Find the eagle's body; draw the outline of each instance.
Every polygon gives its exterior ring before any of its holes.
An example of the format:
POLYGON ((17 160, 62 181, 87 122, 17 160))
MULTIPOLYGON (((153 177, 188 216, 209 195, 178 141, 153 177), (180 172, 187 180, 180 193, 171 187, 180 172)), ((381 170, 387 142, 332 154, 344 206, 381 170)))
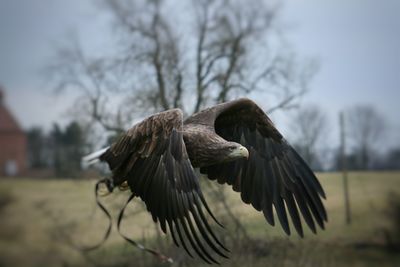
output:
POLYGON ((250 204, 257 210, 262 212, 269 223, 275 225, 273 206, 280 222, 286 233, 290 234, 288 219, 288 213, 297 232, 302 236, 303 232, 300 213, 312 231, 316 232, 315 222, 323 229, 327 216, 321 198, 326 196, 314 174, 292 147, 288 144, 264 112, 250 99, 239 99, 206 109, 183 120, 182 110, 174 109, 152 115, 130 129, 108 149, 96 155, 101 160, 107 162, 113 174, 112 178, 115 186, 128 185, 134 196, 140 197, 145 203, 155 222, 159 222, 162 230, 166 233, 168 228, 176 245, 182 245, 191 256, 191 248, 206 262, 216 262, 210 253, 209 249, 224 257, 220 248, 225 249, 214 234, 203 211, 204 207, 217 223, 202 194, 196 173, 193 168, 197 168, 210 179, 231 185, 235 191, 240 192, 243 202, 250 204))

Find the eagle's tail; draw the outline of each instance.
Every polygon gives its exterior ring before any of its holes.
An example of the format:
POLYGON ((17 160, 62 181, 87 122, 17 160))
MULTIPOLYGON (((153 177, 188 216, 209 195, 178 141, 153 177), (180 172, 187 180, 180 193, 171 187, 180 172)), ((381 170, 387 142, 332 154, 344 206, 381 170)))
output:
POLYGON ((92 153, 82 158, 81 163, 83 168, 87 168, 87 167, 96 163, 100 161, 100 157, 110 148, 108 147, 102 149, 92 153))

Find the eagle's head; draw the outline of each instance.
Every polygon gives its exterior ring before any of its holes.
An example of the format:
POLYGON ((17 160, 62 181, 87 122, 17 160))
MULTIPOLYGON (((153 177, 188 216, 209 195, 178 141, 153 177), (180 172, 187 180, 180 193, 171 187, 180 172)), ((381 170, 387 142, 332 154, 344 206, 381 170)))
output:
POLYGON ((229 142, 225 145, 224 150, 225 157, 223 161, 226 162, 228 162, 243 158, 246 158, 246 160, 249 156, 249 152, 246 147, 245 147, 240 144, 233 142, 229 142))

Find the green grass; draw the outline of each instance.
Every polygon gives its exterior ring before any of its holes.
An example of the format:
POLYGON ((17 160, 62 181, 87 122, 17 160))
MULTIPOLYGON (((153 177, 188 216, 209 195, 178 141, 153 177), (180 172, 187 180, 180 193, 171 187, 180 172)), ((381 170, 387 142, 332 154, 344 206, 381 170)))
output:
MULTIPOLYGON (((93 190, 95 181, 51 180, 9 179, 0 179, 0 202, 5 201, 0 207, 0 266, 134 266, 155 265, 166 266, 124 242, 114 229, 109 240, 98 250, 87 253, 82 253, 73 248, 70 244, 91 245, 100 240, 107 226, 107 220, 95 204, 93 190)), ((369 172, 367 173, 351 173, 349 177, 352 215, 352 225, 345 225, 344 220, 342 181, 340 175, 335 173, 319 174, 318 176, 327 194, 326 204, 329 220, 325 231, 320 231, 316 236, 307 230, 305 239, 301 239, 295 235, 289 237, 285 236, 280 226, 272 227, 265 222, 264 217, 250 206, 241 203, 239 195, 226 188, 230 203, 246 228, 253 241, 232 248, 231 259, 222 261, 222 265, 231 266, 400 266, 400 255, 385 250, 382 229, 389 227, 390 223, 385 214, 388 192, 400 192, 400 172, 369 172)), ((136 199, 127 210, 127 218, 123 224, 123 232, 137 240, 144 240, 148 244, 181 257, 182 253, 173 246, 171 240, 161 243, 157 242, 156 229, 148 213, 142 211, 144 206, 136 199)), ((103 198, 103 202, 112 212, 115 219, 120 208, 129 196, 128 192, 119 192, 103 198)), ((223 216, 224 212, 219 206, 213 206, 213 210, 226 226, 229 233, 233 233, 234 225, 223 216)), ((202 262, 185 258, 185 262, 192 266, 203 266, 202 262)), ((162 240, 167 239, 161 235, 162 240)))

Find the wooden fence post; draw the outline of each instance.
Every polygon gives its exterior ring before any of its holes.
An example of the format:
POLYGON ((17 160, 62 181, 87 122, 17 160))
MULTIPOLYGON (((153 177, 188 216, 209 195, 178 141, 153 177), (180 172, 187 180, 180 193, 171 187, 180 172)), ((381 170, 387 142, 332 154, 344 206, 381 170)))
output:
POLYGON ((348 184, 348 183, 347 160, 345 150, 346 152, 345 126, 344 113, 340 112, 339 116, 340 124, 340 137, 341 145, 340 147, 341 169, 343 177, 343 188, 344 194, 345 214, 345 220, 346 224, 350 224, 351 222, 350 200, 348 184))

